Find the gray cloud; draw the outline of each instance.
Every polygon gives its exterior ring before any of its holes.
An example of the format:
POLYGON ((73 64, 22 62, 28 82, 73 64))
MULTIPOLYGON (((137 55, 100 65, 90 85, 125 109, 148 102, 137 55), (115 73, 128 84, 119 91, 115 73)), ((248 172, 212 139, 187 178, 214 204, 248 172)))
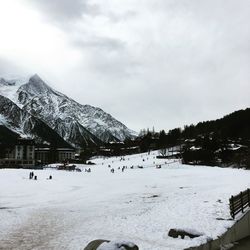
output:
POLYGON ((72 1, 68 0, 28 0, 31 4, 37 7, 44 15, 48 17, 52 20, 62 24, 65 23, 74 21, 80 18, 85 15, 97 15, 99 11, 98 6, 97 6, 93 4, 89 4, 89 0, 76 0, 72 1))
MULTIPOLYGON (((200 0, 147 0, 143 1, 135 0, 119 1, 113 0, 65 1, 29 0, 43 16, 54 22, 48 21, 48 25, 57 27, 63 32, 67 46, 63 52, 72 51, 74 56, 66 54, 60 61, 48 66, 46 60, 37 65, 38 73, 50 80, 56 88, 84 104, 86 103, 103 108, 132 128, 138 130, 144 127, 152 127, 169 129, 202 120, 217 118, 232 111, 250 106, 250 56, 250 31, 247 24, 250 20, 250 2, 246 0, 200 0)), ((31 61, 26 67, 32 69, 31 61)))
POLYGON ((122 41, 121 40, 107 37, 92 37, 88 38, 79 38, 74 40, 74 44, 79 47, 84 49, 89 48, 109 50, 123 50, 125 47, 125 43, 122 41))
POLYGON ((0 76, 3 77, 14 77, 26 74, 28 74, 28 69, 26 69, 4 57, 1 57, 0 55, 0 76))
POLYGON ((95 3, 95 1, 89 0, 76 0, 72 1, 68 0, 26 0, 24 1, 28 1, 42 13, 46 17, 50 20, 55 22, 61 25, 61 27, 68 28, 67 24, 81 19, 87 16, 91 16, 93 17, 100 16, 104 16, 112 22, 118 22, 123 21, 136 16, 136 11, 130 10, 118 14, 114 11, 104 9, 102 4, 95 3))

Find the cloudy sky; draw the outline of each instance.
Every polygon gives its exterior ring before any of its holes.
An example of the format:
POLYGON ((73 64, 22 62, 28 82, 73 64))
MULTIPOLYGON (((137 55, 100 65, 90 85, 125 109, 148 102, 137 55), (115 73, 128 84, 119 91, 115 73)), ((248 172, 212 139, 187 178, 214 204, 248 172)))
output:
POLYGON ((81 103, 100 107, 131 128, 138 131, 143 128, 169 129, 204 120, 218 118, 235 110, 250 107, 250 0, 104 0, 0 0, 0 75, 28 75, 37 73, 53 87, 81 103))

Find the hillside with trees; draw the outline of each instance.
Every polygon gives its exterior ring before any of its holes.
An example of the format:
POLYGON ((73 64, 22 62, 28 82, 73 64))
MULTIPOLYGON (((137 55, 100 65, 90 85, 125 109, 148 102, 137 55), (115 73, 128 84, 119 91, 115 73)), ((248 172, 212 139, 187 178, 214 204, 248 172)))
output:
POLYGON ((184 129, 176 128, 169 131, 167 133, 163 130, 158 133, 154 133, 151 131, 142 131, 139 137, 137 138, 141 151, 146 151, 152 149, 160 149, 178 146, 182 147, 181 154, 183 163, 188 164, 199 164, 210 165, 229 166, 244 167, 249 168, 250 164, 250 109, 236 111, 220 119, 209 121, 200 122, 196 125, 184 126, 184 129))

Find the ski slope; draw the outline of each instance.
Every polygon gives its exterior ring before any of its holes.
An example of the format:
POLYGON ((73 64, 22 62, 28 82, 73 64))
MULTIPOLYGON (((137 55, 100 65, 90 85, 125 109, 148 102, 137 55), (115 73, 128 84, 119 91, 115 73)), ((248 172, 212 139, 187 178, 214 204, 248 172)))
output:
POLYGON ((71 172, 54 170, 57 164, 51 165, 49 169, 33 171, 39 180, 29 180, 29 170, 16 170, 4 169, 0 170, 0 249, 83 249, 89 241, 96 239, 121 240, 131 241, 138 245, 141 250, 178 250, 204 243, 210 238, 216 238, 224 232, 235 222, 230 219, 228 201, 230 196, 248 188, 250 184, 250 172, 242 169, 231 169, 201 166, 186 166, 172 160, 156 159, 157 152, 119 157, 91 159, 97 165, 77 165, 83 172, 71 172), (203 236, 197 238, 173 239, 168 236, 168 232, 172 228, 183 229, 196 232, 203 236), (91 172, 85 172, 84 168, 91 168, 91 172), (53 176, 52 180, 48 180, 49 175, 53 176), (162 165, 157 170, 156 165, 162 165), (114 168, 114 174, 109 171, 114 168), (120 169, 126 167, 124 172, 120 169))

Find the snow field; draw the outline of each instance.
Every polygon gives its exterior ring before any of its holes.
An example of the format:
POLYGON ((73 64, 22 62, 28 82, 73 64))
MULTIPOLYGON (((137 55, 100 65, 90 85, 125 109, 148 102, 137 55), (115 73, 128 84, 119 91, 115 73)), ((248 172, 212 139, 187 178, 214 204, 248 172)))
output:
POLYGON ((178 250, 203 243, 209 238, 216 238, 235 222, 230 219, 228 202, 231 195, 239 192, 249 187, 250 181, 250 171, 200 166, 186 166, 172 160, 156 159, 157 151, 150 154, 140 154, 122 157, 102 158, 91 159, 97 165, 78 165, 84 171, 76 172, 59 171, 52 169, 34 171, 38 177, 37 181, 28 179, 30 170, 16 170, 4 169, 0 171, 0 249, 83 249, 89 241, 96 239, 121 240, 131 241, 138 245, 141 250, 178 250), (172 228, 185 229, 203 234, 198 238, 175 239, 168 237, 168 231, 172 228), (91 168, 91 173, 84 172, 85 168, 91 168), (161 164, 162 169, 156 169, 155 166, 161 164), (53 180, 46 180, 52 174, 53 180), (123 173, 120 168, 127 166, 123 173), (143 165, 144 169, 136 168, 143 165), (114 167, 114 173, 109 172, 114 167), (133 165, 133 169, 129 168, 133 165))

